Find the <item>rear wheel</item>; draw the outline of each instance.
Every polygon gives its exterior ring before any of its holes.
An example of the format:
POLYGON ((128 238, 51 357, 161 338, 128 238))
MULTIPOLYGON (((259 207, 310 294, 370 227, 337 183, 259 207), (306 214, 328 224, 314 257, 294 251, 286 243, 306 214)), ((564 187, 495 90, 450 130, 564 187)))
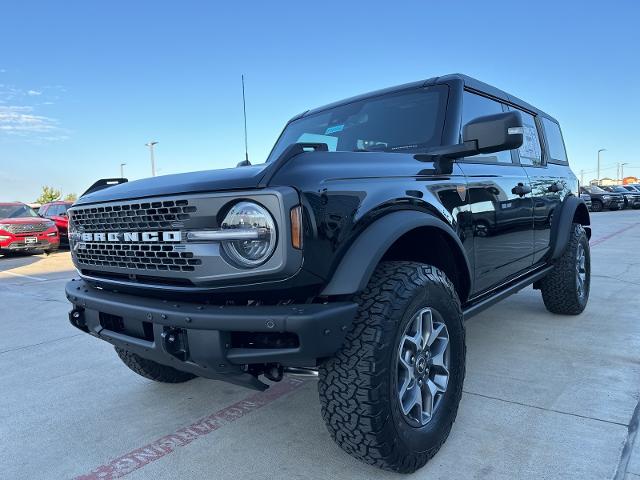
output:
POLYGON ((601 201, 597 200, 592 200, 592 211, 595 212, 601 212, 603 209, 603 204, 601 201))
POLYGON ((448 436, 457 413, 465 372, 465 340, 460 303, 454 288, 443 272, 434 267, 414 262, 383 262, 376 270, 367 288, 356 298, 361 307, 340 351, 320 366, 319 391, 323 418, 333 438, 343 450, 362 461, 385 469, 406 473, 416 471, 435 455, 448 436))
POLYGON ((583 311, 588 301, 590 289, 590 250, 588 238, 582 224, 573 223, 569 245, 558 260, 553 269, 540 283, 540 288, 545 306, 550 312, 561 314, 577 315, 583 311))
POLYGON ((190 380, 196 377, 195 375, 175 369, 141 357, 136 354, 115 346, 116 352, 125 365, 138 374, 148 379, 163 383, 182 383, 190 380))

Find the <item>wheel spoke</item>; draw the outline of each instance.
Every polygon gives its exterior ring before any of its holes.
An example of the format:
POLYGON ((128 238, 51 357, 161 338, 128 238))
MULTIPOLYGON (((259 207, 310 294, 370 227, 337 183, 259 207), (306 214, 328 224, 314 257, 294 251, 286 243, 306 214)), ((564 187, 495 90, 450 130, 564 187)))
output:
POLYGON ((427 346, 429 346, 433 345, 434 341, 442 334, 446 326, 442 323, 438 323, 434 326, 432 322, 432 328, 429 337, 427 341, 427 346))
POLYGON ((407 398, 401 402, 402 407, 404 415, 409 415, 413 411, 416 406, 419 406, 421 412, 422 410, 422 393, 420 388, 416 388, 418 387, 415 383, 412 388, 408 389, 405 396, 407 398))
POLYGON ((433 414, 435 401, 435 397, 438 390, 437 386, 430 380, 426 380, 423 384, 422 388, 424 396, 424 404, 423 413, 427 415, 427 420, 429 420, 433 414))
POLYGON ((446 391, 448 385, 449 377, 448 371, 445 369, 446 373, 440 374, 434 374, 429 380, 434 385, 438 392, 443 393, 446 391))

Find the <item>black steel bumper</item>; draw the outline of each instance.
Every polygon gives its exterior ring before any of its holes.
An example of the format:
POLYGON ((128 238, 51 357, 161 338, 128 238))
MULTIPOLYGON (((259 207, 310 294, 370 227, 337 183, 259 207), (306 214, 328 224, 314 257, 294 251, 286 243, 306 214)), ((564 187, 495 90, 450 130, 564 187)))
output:
POLYGON ((355 302, 337 302, 325 304, 304 304, 280 306, 221 306, 169 301, 153 298, 134 296, 95 288, 83 280, 74 280, 66 284, 66 294, 73 307, 69 317, 74 326, 92 335, 154 361, 204 377, 216 379, 264 390, 265 385, 242 367, 251 364, 279 363, 285 366, 307 366, 315 364, 316 359, 333 355, 341 345, 358 307, 355 302), (277 348, 247 348, 246 344, 239 348, 232 344, 232 337, 239 332, 278 334, 293 334, 297 339, 296 345, 277 348))

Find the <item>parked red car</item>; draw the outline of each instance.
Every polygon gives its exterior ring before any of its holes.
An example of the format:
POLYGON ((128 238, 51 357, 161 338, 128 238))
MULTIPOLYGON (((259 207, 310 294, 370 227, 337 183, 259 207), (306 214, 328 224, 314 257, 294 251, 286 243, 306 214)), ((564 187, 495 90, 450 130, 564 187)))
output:
POLYGON ((67 211, 73 204, 73 202, 67 201, 54 201, 43 205, 38 209, 38 214, 43 217, 48 218, 55 222, 59 232, 61 244, 68 245, 68 225, 69 221, 67 211))
POLYGON ((41 217, 30 207, 21 203, 16 202, 12 203, 0 203, 0 254, 20 251, 25 252, 31 252, 37 250, 43 250, 48 253, 58 249, 60 241, 57 227, 53 221, 41 217))

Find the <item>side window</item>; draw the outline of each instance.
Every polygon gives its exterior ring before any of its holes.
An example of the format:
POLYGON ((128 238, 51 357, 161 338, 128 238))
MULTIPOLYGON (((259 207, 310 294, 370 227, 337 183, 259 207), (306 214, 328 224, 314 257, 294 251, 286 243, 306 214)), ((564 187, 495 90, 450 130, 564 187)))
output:
POLYGON ((44 206, 46 207, 41 207, 38 211, 39 215, 44 216, 46 216, 49 207, 48 207, 44 206))
MULTIPOLYGON (((503 112, 503 107, 501 103, 479 95, 465 91, 463 95, 463 103, 461 129, 460 133, 462 138, 462 128, 470 121, 482 116, 495 114, 503 112)), ((512 162, 510 151, 503 151, 490 154, 481 154, 466 158, 465 160, 470 161, 505 163, 511 164, 512 162)))
POLYGON ((520 161, 521 164, 527 166, 542 166, 542 153, 541 146, 535 119, 532 115, 523 111, 520 111, 523 120, 524 132, 524 140, 522 145, 518 150, 520 161))
POLYGON ((562 134, 559 125, 547 118, 541 117, 543 127, 549 150, 550 160, 563 163, 567 163, 567 157, 562 134))

